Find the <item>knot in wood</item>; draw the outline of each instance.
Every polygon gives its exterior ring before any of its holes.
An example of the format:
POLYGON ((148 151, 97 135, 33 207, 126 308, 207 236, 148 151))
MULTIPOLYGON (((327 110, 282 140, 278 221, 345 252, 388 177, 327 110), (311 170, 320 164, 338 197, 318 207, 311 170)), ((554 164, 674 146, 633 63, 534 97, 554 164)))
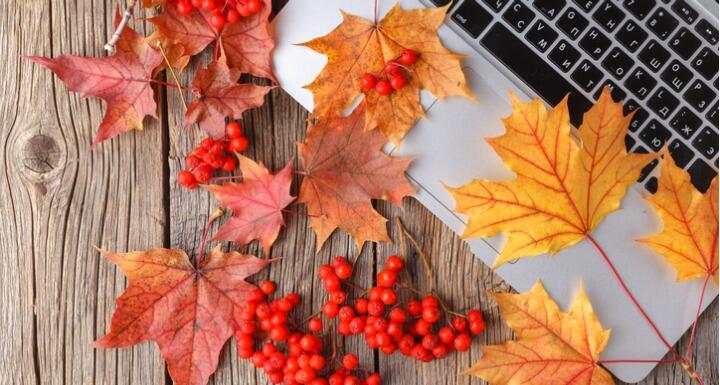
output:
POLYGON ((62 156, 60 148, 55 139, 49 135, 41 134, 35 134, 26 140, 21 150, 21 157, 22 165, 26 170, 39 175, 47 174, 57 169, 61 164, 62 160, 62 156))

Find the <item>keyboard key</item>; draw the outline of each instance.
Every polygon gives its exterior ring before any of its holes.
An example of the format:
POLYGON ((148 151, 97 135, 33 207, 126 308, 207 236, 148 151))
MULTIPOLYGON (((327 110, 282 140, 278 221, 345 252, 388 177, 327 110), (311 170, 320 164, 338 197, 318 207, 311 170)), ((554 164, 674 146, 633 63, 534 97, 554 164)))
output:
POLYGON ((659 88, 650 98, 647 103, 648 107, 659 115, 664 118, 668 118, 671 113, 676 109, 679 104, 679 100, 669 91, 663 87, 659 87, 659 88))
MULTIPOLYGON (((653 160, 653 161, 648 164, 642 169, 639 177, 638 182, 641 182, 648 177, 658 164, 660 162, 656 159, 653 160)), ((633 152, 638 152, 637 149, 633 152)), ((642 149, 642 146, 638 148, 642 149)), ((647 151, 643 152, 647 154, 647 151)))
POLYGON ((554 63, 564 72, 568 72, 581 57, 581 53, 574 48, 565 40, 561 40, 552 50, 549 55, 550 60, 554 63))
POLYGON ((628 90, 642 100, 644 99, 657 84, 657 80, 652 76, 646 72, 643 68, 639 67, 632 72, 631 76, 626 79, 625 83, 624 83, 628 90))
POLYGON ((503 25, 496 22, 487 32, 480 41, 482 45, 492 53, 497 59, 508 67, 531 88, 544 98, 550 105, 556 105, 570 92, 569 106, 571 122, 578 127, 582 120, 582 115, 593 105, 575 87, 550 66, 544 57, 540 57, 528 46, 503 25))
POLYGON ((671 49, 677 53, 682 58, 686 60, 690 58, 701 45, 701 41, 689 30, 683 27, 679 29, 669 42, 671 49))
POLYGON ((705 19, 701 19, 695 27, 695 30, 708 42, 712 45, 718 44, 718 30, 711 24, 705 19))
POLYGON ((669 146, 669 151, 671 155, 678 167, 683 168, 691 161, 694 156, 694 152, 688 147, 678 139, 674 139, 669 146))
POLYGON ((709 87, 699 80, 695 80, 695 81, 685 93, 683 97, 689 104, 699 112, 701 112, 714 100, 716 93, 709 87))
POLYGON ((694 114, 691 110, 686 107, 682 107, 670 122, 670 127, 677 133, 686 139, 690 139, 700 127, 702 123, 702 120, 694 114))
POLYGON ((555 18, 566 4, 565 0, 534 0, 533 3, 534 7, 544 14, 547 18, 551 20, 555 18))
POLYGON ((462 3, 452 16, 452 19, 473 38, 477 38, 484 29, 489 25, 492 20, 493 16, 474 0, 469 0, 462 3))
POLYGON ((642 62, 648 66, 653 72, 657 72, 667 61, 670 57, 670 53, 661 46, 661 44, 654 40, 651 40, 640 52, 638 56, 642 62))
POLYGON ((648 118, 649 114, 646 110, 642 109, 637 109, 634 114, 629 126, 630 131, 636 132, 648 118))
POLYGON ((634 99, 630 99, 626 101, 625 100, 623 107, 623 115, 627 115, 638 109, 639 109, 639 105, 634 99))
POLYGON ((653 119, 642 129, 639 135, 640 140, 648 146, 652 151, 659 152, 671 136, 670 131, 664 127, 657 120, 653 119))
POLYGON ((717 132, 706 126, 695 138, 692 143, 693 147, 698 150, 700 154, 704 156, 706 159, 711 160, 717 155, 718 149, 718 145, 719 137, 717 132))
POLYGON ((580 7, 586 11, 590 11, 599 1, 597 0, 575 0, 575 3, 580 7))
POLYGON ((497 12, 501 10, 508 2, 508 0, 484 0, 485 3, 495 12, 497 12))
POLYGON ((625 138, 626 150, 629 152, 632 147, 636 144, 636 140, 631 137, 630 135, 626 135, 625 138))
POLYGON ((640 46, 648 37, 648 33, 644 30, 632 20, 628 20, 621 28, 616 34, 616 39, 626 48, 632 52, 635 52, 640 46))
POLYGON ((595 99, 598 100, 602 91, 605 87, 609 87, 611 91, 611 95, 613 100, 618 101, 624 100, 627 95, 628 94, 613 82, 608 79, 603 82, 601 87, 597 90, 594 96, 595 99))
POLYGON ((699 191, 704 193, 709 187, 712 180, 717 174, 713 168, 706 163, 700 159, 696 159, 693 163, 687 170, 690 175, 691 182, 699 191))
POLYGON ((445 5, 451 2, 451 0, 430 0, 438 7, 440 7, 445 5))
POLYGON ((504 12, 503 17, 509 24, 519 32, 522 32, 530 23, 535 17, 534 12, 528 7, 519 1, 515 0, 508 9, 504 12))
POLYGON ((542 52, 546 51, 558 37, 558 33, 551 28, 544 20, 538 20, 526 34, 526 39, 532 43, 535 48, 542 52))
POLYGON ((687 23, 691 24, 695 21, 698 16, 698 12, 691 7, 685 0, 676 0, 674 4, 672 5, 672 9, 675 13, 677 15, 687 23))
POLYGON ((689 82, 692 79, 693 75, 691 71, 681 63, 674 59, 662 73, 660 78, 675 91, 678 92, 682 90, 689 82))
POLYGON ((656 0, 625 0, 623 4, 625 8, 629 11, 639 19, 643 19, 646 15, 647 16, 656 3, 656 0))
POLYGON ((593 27, 582 38, 579 43, 580 47, 588 53, 592 57, 596 60, 600 58, 609 47, 611 43, 610 39, 606 37, 604 33, 593 27))
POLYGON ((634 62, 632 58, 631 58, 621 50, 615 46, 605 58, 602 63, 602 66, 608 70, 616 79, 622 79, 629 70, 633 66, 634 62))
POLYGON ((714 76, 718 74, 718 68, 719 64, 718 55, 709 48, 705 47, 698 54, 692 61, 691 65, 707 80, 711 80, 714 76))
POLYGON ((658 178, 654 176, 650 178, 649 178, 645 185, 645 187, 651 194, 655 194, 657 192, 658 188, 658 178))
POLYGON ((719 120, 720 114, 719 107, 720 107, 718 103, 715 103, 715 105, 709 109, 706 115, 706 117, 717 129, 719 126, 719 120))
POLYGON ((598 83, 599 83, 603 76, 603 72, 587 60, 584 60, 575 70, 572 74, 571 77, 581 88, 587 92, 592 91, 598 83))
POLYGON ((671 32, 674 31, 678 24, 678 20, 676 19, 665 10, 659 7, 652 15, 648 20, 646 24, 649 28, 652 31, 662 40, 668 37, 671 32))
POLYGON ((586 29, 589 23, 587 19, 582 16, 578 11, 570 7, 560 18, 556 23, 557 27, 565 33, 569 37, 574 40, 586 29))
POLYGON ((615 30, 623 19, 624 19, 625 15, 621 9, 609 1, 606 1, 594 12, 593 17, 599 24, 609 32, 611 32, 615 30))

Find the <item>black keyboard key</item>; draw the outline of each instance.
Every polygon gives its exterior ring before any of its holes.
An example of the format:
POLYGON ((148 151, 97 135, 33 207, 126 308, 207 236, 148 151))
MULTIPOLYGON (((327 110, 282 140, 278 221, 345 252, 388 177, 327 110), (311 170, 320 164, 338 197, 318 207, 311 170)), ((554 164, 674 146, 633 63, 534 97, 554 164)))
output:
POLYGON ((600 0, 575 0, 575 3, 580 7, 586 11, 590 11, 593 7, 595 7, 599 1, 600 0))
POLYGON ((698 12, 694 9, 684 0, 676 0, 674 4, 672 5, 672 9, 675 13, 677 15, 687 23, 692 24, 696 20, 698 16, 698 12))
POLYGON ((552 50, 549 55, 550 60, 557 65, 559 69, 565 72, 569 71, 580 58, 581 56, 580 52, 574 48, 565 40, 561 40, 552 50))
POLYGON ((658 178, 653 176, 654 177, 649 178, 645 185, 645 187, 651 194, 655 194, 657 192, 658 188, 658 178))
POLYGON ((677 108, 679 104, 679 100, 668 90, 663 87, 659 87, 657 91, 650 98, 647 103, 648 107, 660 116, 664 118, 668 118, 673 111, 677 108))
POLYGON ((630 99, 626 101, 625 100, 623 107, 623 115, 627 115, 639 109, 639 105, 635 100, 631 99, 630 99))
POLYGON ((498 12, 499 11, 507 4, 509 0, 484 0, 484 1, 494 12, 498 12))
MULTIPOLYGON (((641 182, 649 176, 658 164, 660 162, 656 159, 653 160, 653 161, 648 164, 642 169, 639 177, 638 182, 641 182)), ((633 152, 641 152, 636 150, 639 150, 637 149, 633 152)), ((640 147, 638 148, 640 149, 645 150, 640 147)), ((647 151, 646 151, 642 153, 647 153, 647 151)))
POLYGON ((558 37, 558 33, 551 28, 544 20, 538 20, 525 35, 526 39, 537 49, 541 52, 545 52, 558 37))
POLYGON ((616 79, 622 79, 630 69, 634 63, 633 59, 631 58, 621 50, 615 46, 605 58, 602 62, 602 66, 608 70, 616 79))
POLYGON ((477 38, 484 29, 489 25, 492 20, 493 16, 474 0, 469 0, 462 3, 452 16, 453 21, 468 33, 472 38, 477 38))
POLYGON ((602 91, 605 87, 609 87, 611 91, 611 96, 614 101, 619 101, 624 100, 627 95, 625 91, 623 90, 609 79, 608 79, 603 82, 601 87, 597 90, 594 96, 595 99, 598 100, 602 91))
POLYGON ((699 191, 704 193, 709 187, 712 180, 717 174, 713 168, 706 163, 700 159, 696 159, 693 163, 687 170, 690 175, 691 182, 699 191))
POLYGON ((679 29, 677 33, 673 36, 669 42, 671 49, 677 53, 682 59, 688 60, 701 45, 700 39, 696 37, 694 33, 684 27, 679 29))
POLYGON ((637 67, 631 74, 624 83, 628 90, 642 100, 644 99, 657 84, 657 80, 641 67, 637 67))
POLYGON ((680 62, 674 59, 661 74, 661 79, 672 89, 677 92, 681 91, 690 81, 693 76, 692 72, 680 62))
POLYGON ((715 99, 716 93, 708 86, 699 80, 695 80, 685 93, 683 97, 689 104, 699 112, 704 111, 707 106, 715 99))
POLYGON ((555 18, 566 4, 565 0, 534 0, 533 5, 549 19, 551 20, 555 18))
POLYGON ((509 24, 519 32, 522 32, 530 23, 535 17, 534 12, 528 7, 521 2, 516 0, 511 5, 508 9, 504 12, 503 17, 509 24))
POLYGON ((677 133, 686 139, 690 139, 700 127, 702 123, 702 120, 694 114, 691 110, 686 107, 682 107, 670 122, 670 127, 677 133))
POLYGON ((711 24, 705 19, 701 19, 695 27, 695 30, 708 42, 712 45, 718 44, 718 30, 711 24))
POLYGON ((629 152, 631 148, 635 145, 636 141, 636 140, 631 137, 630 135, 626 135, 625 138, 626 150, 629 152))
POLYGON ((692 67, 698 71, 705 79, 710 80, 718 74, 718 68, 719 64, 718 55, 709 48, 705 47, 696 56, 691 63, 692 67))
POLYGON ((556 23, 557 27, 565 33, 569 37, 574 40, 586 29, 589 23, 587 19, 581 15, 578 11, 570 7, 564 13, 556 23))
POLYGON ((657 120, 653 119, 642 129, 639 135, 640 140, 648 146, 654 152, 660 151, 667 141, 671 136, 671 132, 660 124, 657 120))
POLYGON ((439 7, 443 6, 451 2, 451 0, 431 0, 433 4, 439 7))
POLYGON ((569 93, 569 106, 571 122, 578 127, 582 120, 582 115, 593 105, 576 88, 551 67, 544 57, 540 57, 528 46, 503 25, 496 22, 487 32, 479 42, 487 49, 501 62, 510 68, 513 72, 551 105, 556 105, 569 93))
POLYGON ((665 49, 663 48, 661 44, 654 40, 652 40, 640 51, 639 56, 640 60, 649 67, 651 71, 656 72, 665 64, 670 57, 670 53, 665 49))
POLYGON ((661 40, 663 40, 668 37, 671 32, 675 30, 678 24, 678 20, 671 15, 663 8, 659 8, 653 13, 646 23, 650 30, 656 34, 661 40))
POLYGON ((616 39, 626 48, 632 52, 636 51, 648 37, 648 33, 644 30, 632 20, 628 20, 618 31, 616 34, 616 39))
POLYGON ((647 16, 656 3, 656 0, 624 0, 623 6, 640 20, 647 16))
POLYGON ((694 152, 688 147, 683 143, 677 139, 674 139, 668 146, 670 153, 675 162, 678 167, 683 168, 688 165, 694 156, 694 152))
POLYGON ((637 109, 639 110, 636 110, 630 123, 629 128, 631 131, 636 132, 648 118, 649 114, 646 110, 642 109, 637 109))
POLYGON ((580 47, 584 50, 593 58, 597 60, 601 57, 610 46, 611 42, 609 38, 607 38, 603 32, 594 27, 593 27, 582 38, 579 43, 580 47))
POLYGON ((599 83, 603 76, 603 72, 587 60, 584 60, 575 70, 572 74, 571 77, 581 88, 587 92, 592 91, 598 83, 599 83))
POLYGON ((717 155, 719 142, 719 137, 717 131, 713 130, 708 127, 704 127, 692 142, 693 147, 698 150, 700 154, 706 158, 706 159, 711 160, 717 155))
POLYGON ((720 105, 716 102, 713 107, 711 107, 708 111, 706 115, 706 117, 716 128, 720 127, 719 125, 720 123, 719 121, 720 113, 719 109, 720 105))
POLYGON ((609 32, 613 31, 619 26, 620 22, 624 19, 625 15, 623 11, 618 7, 609 1, 604 1, 600 6, 594 13, 593 16, 594 19, 609 32))

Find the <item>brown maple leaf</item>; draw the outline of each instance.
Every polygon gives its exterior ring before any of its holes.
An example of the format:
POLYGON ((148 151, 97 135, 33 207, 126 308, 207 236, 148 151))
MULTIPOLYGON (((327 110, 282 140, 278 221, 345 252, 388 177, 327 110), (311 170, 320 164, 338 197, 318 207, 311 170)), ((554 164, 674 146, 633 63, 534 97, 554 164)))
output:
POLYGON ((381 96, 373 89, 366 93, 367 103, 365 125, 366 129, 377 127, 387 138, 396 143, 400 141, 418 118, 425 115, 420 102, 420 89, 428 90, 439 99, 455 95, 475 99, 467 85, 460 63, 461 56, 445 48, 435 32, 443 24, 448 7, 403 10, 396 4, 377 25, 364 18, 344 13, 342 23, 326 35, 302 44, 328 57, 328 62, 313 82, 306 86, 314 95, 314 106, 313 116, 320 119, 332 117, 349 107, 361 93, 361 78, 366 73, 381 74, 387 61, 398 58, 404 49, 412 49, 418 53, 417 62, 409 68, 409 82, 404 88, 387 96, 381 96))
POLYGON ((233 211, 233 215, 217 232, 213 239, 233 241, 243 245, 247 244, 256 239, 260 240, 264 251, 267 255, 270 247, 276 239, 280 229, 284 224, 283 211, 295 198, 290 195, 290 189, 292 178, 292 168, 290 163, 282 170, 274 175, 270 174, 262 163, 258 164, 249 158, 239 155, 239 165, 243 179, 243 183, 228 183, 221 185, 206 185, 205 188, 215 194, 221 206, 228 208, 233 211))
POLYGON ((415 190, 404 175, 412 159, 388 156, 381 151, 386 139, 377 131, 364 131, 364 109, 361 105, 348 117, 337 117, 323 121, 317 125, 309 124, 305 143, 297 145, 304 171, 304 176, 298 200, 306 204, 311 225, 317 234, 317 250, 335 229, 339 228, 349 233, 360 249, 365 241, 389 241, 385 224, 387 220, 373 209, 371 199, 386 199, 397 205, 401 205, 403 197, 413 194, 415 190))
MULTIPOLYGON (((142 130, 144 116, 150 116, 157 119, 156 110, 157 108, 150 82, 153 72, 163 61, 161 54, 149 46, 141 35, 126 26, 116 46, 116 52, 113 56, 101 58, 62 55, 54 59, 36 56, 27 57, 27 59, 49 68, 65 83, 70 91, 77 92, 83 97, 97 96, 107 102, 106 113, 98 129, 98 133, 92 143, 93 147, 100 142, 118 135, 123 132, 135 129, 142 130)), ((120 22, 119 13, 116 17, 115 26, 120 22)))
POLYGON ((238 84, 237 82, 241 75, 240 69, 234 68, 228 68, 225 55, 221 55, 219 59, 209 64, 207 68, 198 70, 193 81, 193 92, 197 97, 190 105, 186 113, 184 122, 186 126, 197 122, 203 130, 215 138, 223 137, 225 130, 225 118, 230 117, 234 119, 240 119, 245 110, 263 105, 265 95, 273 88, 251 84, 238 84))
POLYGON ((236 329, 240 313, 254 286, 244 279, 264 268, 270 262, 235 252, 223 253, 218 246, 206 255, 197 268, 192 265, 186 253, 182 250, 161 248, 122 254, 102 253, 111 261, 119 266, 128 277, 128 287, 116 301, 116 308, 108 334, 94 342, 93 346, 105 348, 124 347, 150 340, 156 341, 168 366, 169 373, 176 385, 204 385, 217 367, 220 350, 236 329))
POLYGON ((263 0, 263 7, 259 12, 251 16, 240 18, 235 24, 226 24, 219 33, 210 23, 209 19, 210 15, 195 8, 190 15, 182 15, 178 13, 175 0, 170 0, 160 16, 148 19, 159 28, 154 38, 169 44, 178 45, 183 48, 184 53, 172 59, 175 66, 182 69, 187 63, 188 57, 193 56, 199 53, 212 43, 220 44, 227 57, 228 66, 237 69, 242 73, 247 73, 270 79, 277 83, 272 71, 270 54, 274 46, 274 42, 268 31, 268 20, 272 7, 271 0, 263 0))

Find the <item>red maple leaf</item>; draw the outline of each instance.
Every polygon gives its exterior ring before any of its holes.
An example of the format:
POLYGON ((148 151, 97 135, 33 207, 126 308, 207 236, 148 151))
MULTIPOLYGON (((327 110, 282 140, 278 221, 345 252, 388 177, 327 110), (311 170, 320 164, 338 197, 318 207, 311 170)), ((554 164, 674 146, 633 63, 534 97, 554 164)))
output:
POLYGON ((272 88, 250 84, 238 84, 237 82, 241 75, 240 70, 233 68, 228 68, 225 56, 221 55, 218 60, 210 63, 206 69, 199 69, 193 82, 193 93, 198 97, 189 105, 184 122, 186 126, 197 122, 203 130, 215 138, 223 137, 225 131, 225 117, 231 117, 239 120, 245 110, 263 105, 264 97, 272 88))
MULTIPOLYGON (((27 57, 27 59, 49 68, 65 83, 70 91, 77 92, 83 97, 96 96, 108 102, 106 112, 92 145, 94 147, 97 143, 133 129, 143 130, 143 118, 148 115, 157 119, 154 95, 150 83, 153 71, 162 63, 163 59, 160 53, 150 47, 140 35, 127 26, 123 31, 116 47, 117 51, 115 55, 103 58, 85 57, 62 55, 54 59, 36 56, 27 57)), ((115 23, 116 27, 120 20, 118 13, 115 23)))
POLYGON ((94 347, 110 348, 125 347, 149 340, 156 341, 168 366, 169 373, 176 385, 204 385, 217 367, 220 350, 237 328, 240 312, 255 286, 245 281, 246 277, 256 273, 267 265, 269 261, 235 252, 223 253, 218 246, 206 255, 197 268, 192 265, 186 253, 182 250, 161 248, 123 254, 103 253, 108 259, 119 266, 128 278, 129 284, 124 293, 117 299, 109 333, 93 343, 94 347))
POLYGON ((295 198, 290 195, 292 171, 290 163, 282 170, 274 175, 270 174, 263 164, 259 164, 244 156, 238 156, 240 169, 243 177, 243 183, 228 183, 221 185, 208 185, 204 187, 214 193, 222 206, 233 210, 233 215, 217 232, 213 239, 233 241, 244 245, 255 239, 259 239, 266 254, 276 239, 280 229, 285 224, 282 212, 295 198))
POLYGON ((268 33, 268 20, 272 7, 271 0, 263 0, 263 8, 257 13, 247 17, 241 17, 235 24, 226 24, 219 33, 210 23, 209 19, 210 15, 195 8, 190 15, 182 15, 178 13, 175 0, 168 2, 163 11, 159 16, 149 19, 158 29, 156 39, 181 46, 184 50, 183 56, 174 59, 174 64, 182 68, 187 62, 187 57, 196 55, 213 43, 219 43, 227 56, 228 64, 231 68, 236 68, 242 72, 270 79, 277 83, 272 71, 270 54, 274 46, 274 42, 268 33))

